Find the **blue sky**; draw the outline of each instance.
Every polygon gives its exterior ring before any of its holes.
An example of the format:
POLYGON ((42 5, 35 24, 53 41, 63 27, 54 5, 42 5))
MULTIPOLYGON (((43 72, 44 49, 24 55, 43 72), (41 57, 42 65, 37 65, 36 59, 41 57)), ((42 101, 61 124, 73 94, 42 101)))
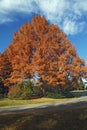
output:
POLYGON ((77 52, 78 53, 80 57, 85 59, 87 64, 87 0, 0 0, 0 52, 3 52, 5 48, 7 48, 10 43, 12 40, 14 32, 15 32, 19 29, 22 24, 32 20, 32 17, 36 15, 36 14, 40 14, 41 16, 45 16, 48 21, 53 24, 57 24, 67 35, 72 44, 75 45, 77 52))

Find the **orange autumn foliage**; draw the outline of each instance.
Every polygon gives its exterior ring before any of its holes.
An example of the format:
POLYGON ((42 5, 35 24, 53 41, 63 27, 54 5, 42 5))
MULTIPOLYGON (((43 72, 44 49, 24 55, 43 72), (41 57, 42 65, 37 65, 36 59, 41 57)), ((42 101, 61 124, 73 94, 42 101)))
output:
POLYGON ((8 78, 9 78, 12 71, 11 61, 10 63, 9 59, 7 55, 7 51, 6 51, 2 54, 0 54, 0 81, 4 83, 4 86, 8 86, 9 85, 9 81, 8 78))
POLYGON ((74 77, 78 79, 79 78, 84 77, 87 73, 87 67, 85 67, 85 63, 84 60, 80 59, 76 52, 75 47, 71 44, 66 35, 63 31, 59 29, 59 27, 53 24, 49 24, 44 17, 42 17, 39 15, 38 15, 33 18, 31 23, 28 22, 21 27, 18 32, 14 33, 14 37, 13 40, 9 46, 7 50, 7 54, 12 66, 12 71, 9 78, 8 79, 10 83, 17 83, 21 82, 26 78, 30 78, 36 73, 38 73, 40 77, 42 82, 47 82, 48 84, 57 85, 65 85, 66 83, 66 79, 69 77, 74 77))

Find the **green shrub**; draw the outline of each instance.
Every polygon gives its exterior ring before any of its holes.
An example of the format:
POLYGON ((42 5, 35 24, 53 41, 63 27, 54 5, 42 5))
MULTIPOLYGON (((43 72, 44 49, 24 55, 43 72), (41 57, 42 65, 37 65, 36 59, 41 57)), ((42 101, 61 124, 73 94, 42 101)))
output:
POLYGON ((34 93, 32 94, 39 96, 41 96, 41 87, 37 86, 35 86, 34 85, 33 90, 34 93))
POLYGON ((18 84, 14 86, 9 89, 8 98, 13 99, 30 99, 32 97, 33 93, 33 85, 31 81, 30 80, 25 83, 19 84, 18 84))
POLYGON ((30 99, 32 97, 33 93, 33 87, 34 87, 33 83, 29 80, 27 82, 22 84, 21 87, 22 91, 21 98, 24 99, 30 99))
POLYGON ((0 99, 4 98, 4 95, 2 94, 0 94, 0 99))
POLYGON ((74 96, 72 92, 68 91, 64 92, 63 95, 67 98, 73 98, 74 96))
POLYGON ((80 97, 81 96, 80 92, 71 92, 74 98, 75 97, 80 97))
POLYGON ((46 95, 46 97, 51 98, 56 98, 54 99, 60 98, 64 98, 66 96, 62 95, 64 94, 58 93, 47 92, 46 95))
POLYGON ((3 83, 0 82, 0 99, 3 98, 7 97, 8 89, 8 87, 5 87, 3 83))

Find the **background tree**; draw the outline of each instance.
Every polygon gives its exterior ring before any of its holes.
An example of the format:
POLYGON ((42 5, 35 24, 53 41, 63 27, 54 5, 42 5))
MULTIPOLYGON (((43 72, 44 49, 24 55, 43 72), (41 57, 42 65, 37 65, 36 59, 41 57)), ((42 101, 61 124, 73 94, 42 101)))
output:
POLYGON ((1 82, 3 82, 5 87, 6 85, 8 88, 9 83, 8 78, 9 78, 12 71, 11 61, 10 63, 9 59, 7 55, 7 51, 6 51, 2 54, 0 54, 0 76, 1 82))
POLYGON ((6 50, 3 54, 0 54, 0 98, 5 97, 7 95, 9 87, 10 82, 9 82, 8 78, 10 77, 10 73, 12 72, 12 67, 7 55, 7 54, 6 50))

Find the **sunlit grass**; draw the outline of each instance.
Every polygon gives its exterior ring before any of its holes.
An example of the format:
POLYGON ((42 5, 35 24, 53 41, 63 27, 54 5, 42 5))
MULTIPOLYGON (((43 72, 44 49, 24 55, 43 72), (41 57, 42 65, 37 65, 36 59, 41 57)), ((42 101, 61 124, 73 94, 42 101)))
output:
POLYGON ((29 100, 11 100, 7 98, 5 99, 1 99, 0 102, 0 107, 4 107, 15 106, 25 105, 34 104, 40 103, 53 102, 61 102, 67 100, 69 100, 69 98, 67 99, 68 98, 62 99, 58 99, 46 98, 42 98, 29 100))
MULTIPOLYGON (((63 98, 59 99, 47 98, 42 98, 27 100, 11 100, 7 98, 3 99, 0 99, 0 107, 4 107, 17 106, 24 105, 35 104, 40 103, 53 102, 62 102, 66 100, 71 100, 72 98, 63 98)), ((87 90, 78 90, 80 91, 73 91, 78 94, 76 95, 78 95, 79 92, 87 92, 87 90)), ((74 97, 73 99, 80 97, 78 96, 74 97)))

